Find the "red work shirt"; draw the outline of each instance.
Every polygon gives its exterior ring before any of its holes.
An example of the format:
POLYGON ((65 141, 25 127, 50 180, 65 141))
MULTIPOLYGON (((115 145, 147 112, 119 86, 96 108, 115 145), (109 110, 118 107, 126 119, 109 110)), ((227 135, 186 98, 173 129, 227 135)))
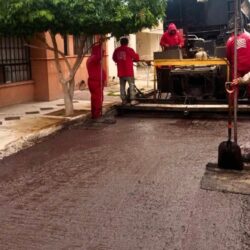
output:
POLYGON ((184 46, 184 40, 182 35, 179 30, 178 31, 175 25, 176 24, 171 23, 168 27, 168 28, 162 36, 160 41, 160 45, 163 47, 179 46, 182 47, 184 46), (169 32, 171 31, 175 31, 175 34, 170 34, 169 32))
MULTIPOLYGON (((237 37, 237 67, 238 75, 241 76, 246 73, 250 71, 250 35, 246 33, 240 33, 237 37)), ((232 35, 228 40, 226 44, 226 46, 227 58, 230 63, 232 71, 232 76, 234 73, 233 74, 234 64, 234 35, 232 35)))
POLYGON ((120 47, 116 48, 113 54, 113 59, 117 64, 118 73, 118 77, 134 77, 133 62, 135 61, 139 61, 139 55, 131 48, 126 45, 121 45, 120 47))
POLYGON ((91 80, 100 81, 102 78, 102 82, 106 82, 107 78, 106 73, 102 67, 102 63, 101 62, 103 51, 101 47, 101 45, 97 45, 92 48, 91 56, 88 58, 87 63, 87 69, 90 82, 91 80), (102 68, 102 72, 101 70, 102 68))

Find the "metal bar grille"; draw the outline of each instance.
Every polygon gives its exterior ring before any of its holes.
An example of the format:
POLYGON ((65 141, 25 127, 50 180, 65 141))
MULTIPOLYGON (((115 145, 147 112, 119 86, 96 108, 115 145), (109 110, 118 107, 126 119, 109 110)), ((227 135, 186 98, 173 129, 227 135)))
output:
POLYGON ((0 84, 23 81, 32 79, 31 78, 30 52, 28 47, 24 45, 23 39, 16 37, 0 37, 0 84))
MULTIPOLYGON (((81 44, 81 40, 79 36, 74 36, 74 54, 77 55, 77 53, 81 44)), ((88 36, 85 43, 83 50, 86 50, 86 48, 91 48, 89 47, 93 44, 94 38, 93 36, 88 36)), ((91 49, 89 49, 87 53, 89 54, 91 53, 91 49)))

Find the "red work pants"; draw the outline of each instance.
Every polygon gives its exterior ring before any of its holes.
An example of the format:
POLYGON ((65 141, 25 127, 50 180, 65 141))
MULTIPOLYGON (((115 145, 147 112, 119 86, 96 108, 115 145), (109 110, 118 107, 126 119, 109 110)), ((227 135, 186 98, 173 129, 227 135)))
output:
POLYGON ((103 94, 104 82, 102 85, 100 80, 93 80, 89 79, 88 82, 89 89, 91 94, 91 110, 92 118, 95 119, 99 118, 102 114, 102 110, 103 94))

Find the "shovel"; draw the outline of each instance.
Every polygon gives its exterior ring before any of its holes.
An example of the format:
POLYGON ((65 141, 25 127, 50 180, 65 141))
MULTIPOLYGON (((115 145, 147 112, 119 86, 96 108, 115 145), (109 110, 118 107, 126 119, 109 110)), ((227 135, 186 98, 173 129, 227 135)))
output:
POLYGON ((243 168, 243 161, 240 147, 237 143, 232 141, 231 139, 232 133, 232 96, 230 95, 234 94, 235 89, 231 89, 231 84, 230 82, 226 82, 225 86, 228 94, 228 140, 226 141, 221 142, 218 149, 218 167, 223 169, 242 170, 243 168))
MULTIPOLYGON (((223 169, 227 169, 242 170, 243 168, 243 161, 240 147, 237 143, 237 113, 238 103, 237 99, 238 95, 237 90, 233 87, 230 82, 226 82, 225 87, 228 94, 228 132, 228 140, 223 142, 219 145, 218 154, 218 167, 223 169), (231 141, 232 127, 232 94, 234 98, 234 104, 233 102, 234 110, 234 142, 231 141)), ((238 29, 237 25, 239 8, 239 1, 235 0, 234 17, 234 77, 237 77, 237 41, 238 29)))

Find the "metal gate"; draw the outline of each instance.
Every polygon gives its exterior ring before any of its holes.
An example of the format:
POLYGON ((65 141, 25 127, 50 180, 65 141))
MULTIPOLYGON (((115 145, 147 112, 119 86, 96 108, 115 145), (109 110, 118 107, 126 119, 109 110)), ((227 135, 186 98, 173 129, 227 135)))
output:
POLYGON ((0 84, 4 84, 8 83, 24 81, 32 79, 31 78, 30 53, 28 47, 24 45, 24 41, 20 38, 16 37, 0 37, 0 84))

